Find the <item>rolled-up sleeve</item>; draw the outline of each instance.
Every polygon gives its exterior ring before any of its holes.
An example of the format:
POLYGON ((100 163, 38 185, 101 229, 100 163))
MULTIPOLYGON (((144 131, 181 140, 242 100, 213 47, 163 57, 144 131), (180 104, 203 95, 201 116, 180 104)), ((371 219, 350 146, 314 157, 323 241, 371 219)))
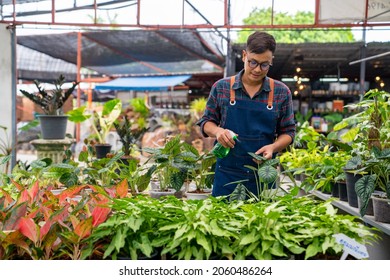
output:
POLYGON ((199 126, 204 137, 209 137, 204 131, 204 127, 205 123, 209 121, 213 122, 217 125, 221 124, 220 123, 221 117, 221 113, 219 109, 218 98, 217 99, 218 94, 217 83, 215 83, 212 87, 208 98, 205 111, 203 115, 200 120, 196 123, 199 126))
POLYGON ((277 129, 277 136, 279 136, 283 134, 285 134, 289 135, 292 139, 292 141, 294 141, 296 129, 296 125, 294 115, 292 103, 292 98, 290 90, 287 90, 286 98, 284 102, 281 105, 281 114, 280 119, 279 126, 277 129))

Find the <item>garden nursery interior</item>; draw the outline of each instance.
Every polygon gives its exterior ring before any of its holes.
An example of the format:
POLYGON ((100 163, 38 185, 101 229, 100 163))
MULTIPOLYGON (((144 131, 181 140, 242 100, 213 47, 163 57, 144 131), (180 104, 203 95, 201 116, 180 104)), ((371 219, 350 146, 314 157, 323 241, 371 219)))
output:
POLYGON ((0 1, 0 28, 2 55, 1 84, 6 86, 0 90, 2 96, 0 134, 0 260, 343 260, 390 260, 390 98, 390 42, 322 42, 278 41, 269 76, 285 83, 291 91, 297 132, 293 143, 269 160, 253 153, 248 153, 256 163, 246 169, 255 176, 258 194, 250 193, 243 181, 229 182, 236 187, 229 196, 213 196, 212 191, 217 160, 214 150, 216 139, 204 136, 197 123, 203 115, 211 88, 218 79, 236 74, 245 66, 241 56, 246 44, 229 36, 255 30, 304 33, 310 30, 337 32, 358 28, 363 32, 370 28, 386 28, 390 27, 389 6, 376 6, 369 0, 361 7, 354 1, 344 1, 362 13, 346 19, 343 12, 330 8, 336 1, 312 0, 313 23, 278 21, 278 6, 285 1, 274 0, 276 6, 264 8, 276 15, 268 22, 244 20, 244 24, 234 22, 233 16, 241 1, 217 1, 222 16, 220 22, 211 22, 196 1, 183 1, 174 9, 183 21, 176 24, 146 22, 146 1, 48 1, 0 1), (26 26, 59 28, 62 32, 26 35, 26 26), (109 23, 104 22, 106 15, 122 9, 132 17, 131 22, 122 22, 120 16, 109 23), (193 24, 186 21, 191 13, 203 21, 193 24), (89 13, 84 23, 79 13, 89 13), (69 22, 71 17, 81 22, 69 22), (68 7, 62 2, 73 2, 68 7))

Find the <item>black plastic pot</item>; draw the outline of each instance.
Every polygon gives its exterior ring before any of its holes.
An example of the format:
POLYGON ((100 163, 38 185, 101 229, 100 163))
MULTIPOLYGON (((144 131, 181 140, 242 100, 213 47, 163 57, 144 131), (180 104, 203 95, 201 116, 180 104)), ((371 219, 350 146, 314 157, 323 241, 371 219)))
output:
POLYGON ((39 117, 41 129, 42 138, 45 139, 63 139, 65 138, 67 125, 68 116, 64 115, 59 116, 53 115, 39 115, 39 117))
POLYGON ((356 181, 360 179, 363 176, 360 174, 354 174, 354 173, 347 170, 345 170, 346 180, 347 190, 348 200, 348 204, 352 207, 358 208, 358 199, 357 194, 355 190, 355 185, 356 181))
POLYGON ((342 201, 348 201, 347 191, 346 182, 338 182, 339 195, 339 199, 342 201))
POLYGON ((333 183, 332 187, 331 196, 334 197, 339 197, 339 184, 340 183, 337 182, 333 183))
POLYGON ((95 144, 96 157, 99 159, 105 158, 108 153, 110 153, 111 149, 112 146, 109 144, 95 144))

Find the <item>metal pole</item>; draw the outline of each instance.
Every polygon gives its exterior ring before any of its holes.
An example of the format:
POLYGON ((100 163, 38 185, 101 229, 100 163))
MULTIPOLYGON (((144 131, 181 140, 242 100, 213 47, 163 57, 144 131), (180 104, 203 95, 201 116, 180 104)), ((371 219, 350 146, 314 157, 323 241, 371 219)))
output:
POLYGON ((13 168, 16 164, 17 131, 16 129, 17 125, 16 114, 16 106, 17 102, 16 98, 17 94, 16 90, 17 72, 17 59, 16 46, 17 42, 16 33, 16 27, 13 25, 8 28, 10 30, 11 34, 11 57, 12 55, 11 61, 12 79, 11 77, 12 83, 12 112, 11 121, 12 125, 11 134, 11 143, 13 143, 12 147, 11 158, 11 166, 10 170, 14 169, 13 168))
POLYGON ((354 61, 350 62, 349 65, 357 64, 358 63, 364 61, 366 61, 377 58, 388 55, 390 55, 390 52, 386 52, 384 53, 368 57, 354 61))
MULTIPOLYGON (((227 53, 225 61, 225 65, 226 64, 224 76, 226 77, 231 76, 235 74, 235 70, 233 67, 234 64, 235 66, 235 62, 233 65, 233 61, 235 58, 232 47, 231 42, 230 32, 230 28, 227 28, 227 40, 226 38, 227 44, 227 53)), ((230 24, 230 20, 231 22, 230 15, 230 0, 228 0, 226 1, 227 9, 227 17, 228 27, 230 24)))
MULTIPOLYGON (((81 87, 80 89, 81 76, 80 72, 81 72, 81 59, 82 52, 81 54, 82 42, 82 35, 80 30, 77 34, 77 82, 79 83, 77 87, 77 107, 79 108, 81 105, 81 87)), ((80 130, 80 123, 77 123, 76 126, 76 142, 77 144, 80 140, 81 135, 80 130)))
POLYGON ((361 59, 362 59, 360 67, 360 87, 359 91, 360 99, 362 99, 364 95, 365 91, 365 86, 364 88, 365 82, 365 78, 366 64, 365 60, 366 54, 366 46, 367 48, 366 39, 366 27, 363 27, 363 45, 361 48, 361 59))

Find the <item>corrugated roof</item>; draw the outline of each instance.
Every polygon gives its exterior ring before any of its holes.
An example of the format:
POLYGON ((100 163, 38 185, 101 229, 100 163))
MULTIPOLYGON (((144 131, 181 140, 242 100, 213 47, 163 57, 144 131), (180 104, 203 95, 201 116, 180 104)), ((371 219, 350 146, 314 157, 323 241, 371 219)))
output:
MULTIPOLYGON (((362 54, 363 42, 357 42, 353 43, 302 43, 296 44, 278 43, 276 49, 272 66, 269 73, 270 76, 280 80, 283 77, 292 77, 297 74, 296 70, 297 66, 301 68, 300 77, 305 77, 309 78, 313 81, 326 76, 337 76, 349 78, 352 82, 360 77, 360 63, 349 65, 349 63, 360 59, 362 54)), ((366 69, 365 74, 366 80, 374 80, 376 76, 385 77, 390 77, 390 55, 386 55, 370 60, 366 61, 366 69)), ((372 42, 366 44, 365 57, 376 56, 390 51, 390 42, 386 43, 372 42)), ((241 55, 242 51, 247 46, 244 44, 237 44, 232 47, 235 53, 236 70, 242 69, 243 65, 241 55)))

